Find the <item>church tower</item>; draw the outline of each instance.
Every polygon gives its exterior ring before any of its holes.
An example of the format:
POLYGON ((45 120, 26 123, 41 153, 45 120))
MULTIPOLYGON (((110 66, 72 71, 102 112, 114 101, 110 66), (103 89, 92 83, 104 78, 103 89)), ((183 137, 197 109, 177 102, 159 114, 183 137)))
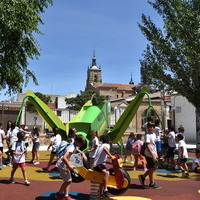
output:
POLYGON ((93 83, 102 83, 101 68, 97 66, 96 61, 95 52, 94 50, 93 55, 92 62, 90 66, 88 67, 87 74, 86 89, 87 90, 92 89, 93 83))

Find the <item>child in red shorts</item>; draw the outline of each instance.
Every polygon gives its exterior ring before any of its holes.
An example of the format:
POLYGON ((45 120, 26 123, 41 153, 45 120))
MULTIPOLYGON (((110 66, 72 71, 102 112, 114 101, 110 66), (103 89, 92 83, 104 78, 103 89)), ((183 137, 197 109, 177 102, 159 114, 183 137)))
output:
POLYGON ((23 142, 24 137, 24 133, 20 132, 17 133, 18 140, 12 144, 12 149, 11 147, 12 155, 12 160, 13 168, 11 172, 10 182, 13 183, 15 183, 14 179, 13 179, 15 172, 16 171, 18 167, 20 167, 22 171, 25 185, 30 185, 30 183, 27 179, 27 174, 25 168, 25 156, 26 148, 24 140, 23 142))

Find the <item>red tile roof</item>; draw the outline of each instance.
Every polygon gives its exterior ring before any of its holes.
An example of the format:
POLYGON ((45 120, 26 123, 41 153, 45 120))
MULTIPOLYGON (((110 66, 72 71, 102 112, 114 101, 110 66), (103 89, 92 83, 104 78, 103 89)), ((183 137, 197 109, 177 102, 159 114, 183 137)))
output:
POLYGON ((93 87, 98 88, 116 88, 118 90, 124 90, 122 91, 127 90, 134 90, 132 89, 138 85, 129 84, 125 84, 111 83, 93 83, 93 87))

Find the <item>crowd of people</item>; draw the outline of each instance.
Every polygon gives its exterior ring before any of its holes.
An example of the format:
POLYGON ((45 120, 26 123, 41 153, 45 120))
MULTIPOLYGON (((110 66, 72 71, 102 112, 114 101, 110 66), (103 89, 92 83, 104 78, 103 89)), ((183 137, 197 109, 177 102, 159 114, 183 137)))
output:
MULTIPOLYGON (((143 135, 139 134, 135 134, 131 132, 128 138, 126 145, 126 151, 124 159, 125 164, 127 161, 127 157, 130 156, 130 163, 134 163, 133 168, 134 171, 137 170, 138 164, 138 159, 141 159, 143 170, 146 172, 138 177, 143 187, 147 176, 149 176, 149 188, 160 189, 161 187, 155 183, 153 175, 154 171, 158 168, 160 163, 162 163, 160 167, 164 167, 170 170, 180 169, 182 173, 182 177, 189 178, 188 159, 188 153, 185 141, 186 136, 184 132, 184 128, 182 126, 178 128, 178 132, 176 134, 173 126, 169 127, 164 131, 160 129, 159 124, 159 120, 157 120, 153 123, 151 118, 148 118, 148 120, 143 126, 145 132, 143 142, 141 139, 143 135), (134 156, 134 161, 132 160, 134 156)), ((192 163, 192 170, 198 174, 200 171, 200 152, 196 151, 196 156, 192 163)))
MULTIPOLYGON (((128 138, 126 146, 126 152, 124 158, 124 162, 127 162, 127 158, 130 157, 130 163, 132 163, 134 171, 138 170, 138 161, 141 161, 144 174, 139 175, 139 180, 144 187, 147 175, 149 178, 149 188, 160 189, 161 187, 155 183, 154 176, 153 174, 158 167, 158 161, 163 160, 171 170, 177 167, 182 171, 182 177, 189 178, 187 161, 188 155, 187 148, 186 148, 184 128, 180 127, 176 135, 174 128, 170 127, 166 130, 162 131, 159 126, 159 120, 154 123, 150 120, 142 126, 145 130, 144 139, 142 134, 135 134, 131 132, 128 138), (177 148, 178 159, 175 161, 175 152, 177 148)), ((109 134, 105 133, 99 138, 97 130, 91 130, 89 147, 86 152, 87 156, 79 149, 86 143, 84 136, 76 134, 77 130, 74 128, 70 128, 64 144, 58 128, 54 127, 52 131, 46 130, 46 134, 50 139, 50 143, 47 150, 51 149, 49 160, 45 168, 41 168, 45 171, 50 171, 50 167, 55 157, 57 158, 56 166, 59 172, 63 182, 59 190, 56 194, 57 199, 72 199, 69 195, 70 185, 72 181, 72 176, 70 172, 74 169, 69 160, 70 156, 75 153, 80 153, 83 159, 89 163, 89 167, 95 171, 102 172, 103 182, 100 192, 102 197, 109 197, 107 186, 109 174, 106 164, 107 158, 114 159, 116 158, 110 153, 110 141, 109 134), (62 146, 62 142, 65 148, 62 150, 62 154, 58 154, 58 147, 62 146)), ((40 165, 40 152, 39 154, 40 143, 39 136, 40 138, 39 130, 35 125, 30 132, 28 127, 24 125, 17 126, 13 123, 9 121, 5 130, 3 128, 0 122, 0 169, 4 168, 3 161, 3 140, 5 140, 8 148, 7 154, 8 156, 7 161, 9 166, 12 166, 11 174, 9 181, 15 184, 14 177, 16 171, 20 166, 23 176, 25 185, 30 185, 30 182, 27 177, 26 169, 27 149, 29 145, 29 139, 32 140, 32 157, 30 162, 35 165, 40 165)), ((200 152, 196 152, 196 157, 193 162, 192 167, 193 171, 200 174, 200 152)))
POLYGON ((6 129, 4 130, 2 126, 2 123, 0 123, 0 168, 1 170, 5 166, 3 162, 3 141, 6 140, 7 148, 7 158, 6 160, 7 166, 12 166, 11 174, 10 176, 10 180, 8 180, 12 183, 15 183, 14 179, 14 175, 19 166, 21 168, 24 180, 25 185, 29 185, 30 183, 27 178, 27 175, 25 165, 26 167, 25 161, 27 157, 27 148, 29 144, 28 140, 29 140, 30 137, 33 143, 32 152, 32 157, 31 162, 35 165, 41 164, 39 162, 39 149, 40 145, 39 140, 39 132, 37 127, 33 127, 33 131, 28 131, 28 127, 24 125, 18 126, 10 121, 9 122, 8 120, 6 129), (36 162, 34 162, 35 156, 36 158, 36 162))
MULTIPOLYGON (((68 144, 65 148, 63 152, 60 156, 57 155, 58 147, 60 147, 63 141, 58 128, 54 127, 52 132, 46 131, 46 135, 50 136, 50 143, 47 150, 52 149, 50 155, 49 161, 46 167, 42 168, 45 171, 50 171, 49 169, 55 157, 57 158, 56 166, 59 172, 61 177, 64 181, 56 195, 57 199, 66 199, 70 200, 72 199, 69 195, 70 184, 72 181, 72 176, 70 172, 73 170, 73 167, 69 161, 70 156, 75 153, 79 152, 82 156, 86 162, 88 159, 89 167, 92 169, 102 173, 103 177, 103 181, 101 193, 101 196, 105 197, 109 197, 107 186, 109 174, 109 172, 106 167, 106 161, 108 156, 112 159, 116 158, 110 154, 110 140, 109 135, 105 134, 99 139, 97 130, 92 130, 90 134, 90 147, 87 151, 88 157, 87 159, 86 155, 78 149, 85 144, 85 140, 84 136, 80 135, 76 135, 76 128, 70 128, 67 137, 64 142, 68 144)), ((32 140, 32 157, 30 163, 36 165, 40 165, 40 155, 39 150, 40 146, 40 142, 39 138, 40 136, 38 128, 35 126, 30 132, 27 126, 23 125, 18 126, 13 123, 9 121, 6 130, 3 130, 2 124, 0 122, 0 169, 6 166, 3 163, 3 140, 6 140, 6 142, 8 149, 6 153, 8 156, 7 161, 7 165, 12 167, 9 181, 11 183, 15 183, 14 176, 17 169, 21 168, 24 180, 24 185, 30 185, 30 182, 27 177, 26 169, 27 149, 29 145, 29 139, 32 140)))

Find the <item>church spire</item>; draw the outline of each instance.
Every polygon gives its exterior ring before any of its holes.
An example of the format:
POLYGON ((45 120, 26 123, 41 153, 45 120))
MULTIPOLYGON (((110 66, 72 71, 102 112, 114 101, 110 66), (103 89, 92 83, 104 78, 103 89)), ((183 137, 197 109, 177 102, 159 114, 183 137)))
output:
POLYGON ((93 57, 95 57, 95 48, 93 51, 93 57))
POLYGON ((130 84, 134 84, 132 77, 132 71, 131 74, 131 79, 129 83, 130 84))
POLYGON ((92 62, 90 69, 99 69, 96 62, 95 52, 95 48, 93 51, 93 55, 92 62))

